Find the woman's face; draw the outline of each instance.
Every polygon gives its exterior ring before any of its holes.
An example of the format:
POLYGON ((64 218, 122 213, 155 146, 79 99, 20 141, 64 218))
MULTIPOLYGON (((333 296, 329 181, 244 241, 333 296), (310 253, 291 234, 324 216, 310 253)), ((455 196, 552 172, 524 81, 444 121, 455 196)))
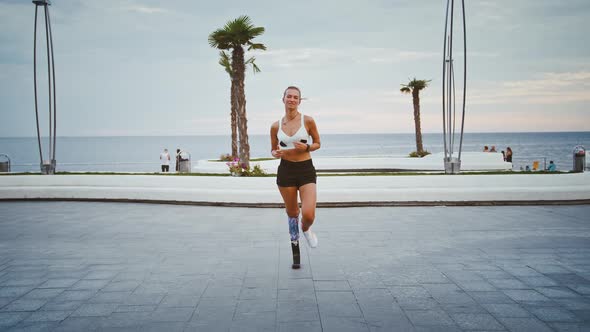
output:
POLYGON ((300 103, 300 98, 299 91, 296 89, 288 89, 285 93, 283 99, 283 101, 285 105, 288 109, 296 109, 300 103))

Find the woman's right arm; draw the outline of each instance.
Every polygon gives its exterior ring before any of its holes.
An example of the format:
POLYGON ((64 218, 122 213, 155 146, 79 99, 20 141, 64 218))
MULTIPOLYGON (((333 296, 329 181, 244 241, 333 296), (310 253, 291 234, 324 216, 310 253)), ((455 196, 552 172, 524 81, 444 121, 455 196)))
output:
POLYGON ((277 137, 279 126, 278 121, 272 124, 270 131, 271 151, 271 155, 275 158, 280 158, 282 155, 282 151, 279 149, 278 144, 278 137, 277 137))

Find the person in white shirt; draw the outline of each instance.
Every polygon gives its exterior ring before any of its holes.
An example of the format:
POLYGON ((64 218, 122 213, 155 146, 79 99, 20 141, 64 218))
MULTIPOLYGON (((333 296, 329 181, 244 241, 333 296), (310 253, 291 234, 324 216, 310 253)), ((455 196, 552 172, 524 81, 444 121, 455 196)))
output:
POLYGON ((170 158, 170 157, 169 153, 167 149, 163 149, 165 150, 160 154, 161 167, 161 171, 164 172, 169 172, 170 158))

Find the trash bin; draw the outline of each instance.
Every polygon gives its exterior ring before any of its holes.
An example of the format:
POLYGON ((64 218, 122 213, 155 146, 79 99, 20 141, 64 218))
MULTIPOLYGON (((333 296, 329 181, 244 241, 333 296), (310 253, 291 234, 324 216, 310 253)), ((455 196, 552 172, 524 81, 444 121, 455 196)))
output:
POLYGON ((573 171, 576 172, 584 172, 584 171, 586 167, 586 162, 585 158, 586 154, 585 149, 583 146, 579 145, 574 148, 573 153, 573 171))
POLYGON ((179 173, 190 173, 191 171, 191 158, 190 153, 189 153, 185 151, 181 151, 180 153, 179 166, 179 173))
POLYGON ((7 155, 3 154, 0 154, 0 172, 10 172, 11 170, 11 163, 10 159, 7 155))

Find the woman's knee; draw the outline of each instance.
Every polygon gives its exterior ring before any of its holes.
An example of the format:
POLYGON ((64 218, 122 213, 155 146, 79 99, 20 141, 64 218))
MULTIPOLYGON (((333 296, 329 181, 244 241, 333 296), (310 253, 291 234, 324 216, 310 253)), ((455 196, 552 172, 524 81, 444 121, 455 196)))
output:
POLYGON ((298 217, 300 212, 298 207, 294 208, 286 208, 286 212, 289 217, 298 217))
POLYGON ((308 222, 313 222, 315 219, 315 211, 311 210, 307 211, 304 210, 302 214, 302 219, 306 220, 308 222))

